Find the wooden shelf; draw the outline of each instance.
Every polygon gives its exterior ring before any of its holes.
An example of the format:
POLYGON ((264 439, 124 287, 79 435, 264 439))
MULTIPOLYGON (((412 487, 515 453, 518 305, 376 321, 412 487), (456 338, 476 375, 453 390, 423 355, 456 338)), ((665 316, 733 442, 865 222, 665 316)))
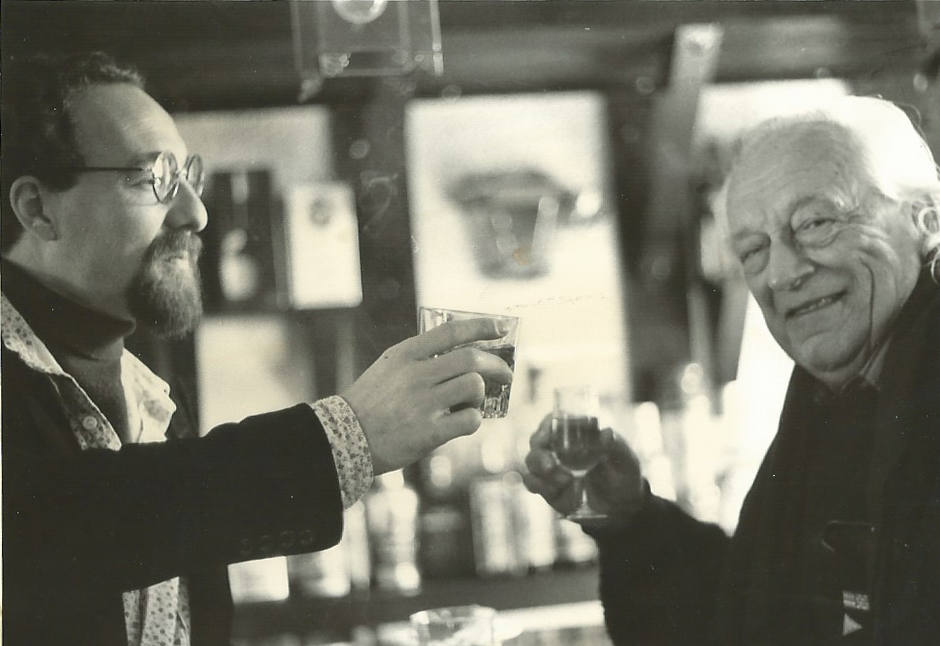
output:
POLYGON ((476 603, 502 610, 543 606, 598 599, 597 569, 593 566, 554 570, 522 577, 475 578, 426 581, 418 595, 402 596, 374 590, 341 598, 292 598, 287 601, 239 604, 235 610, 234 635, 241 640, 279 634, 305 635, 315 631, 345 632, 355 626, 375 626, 385 623, 403 621, 412 613, 425 608, 476 603))

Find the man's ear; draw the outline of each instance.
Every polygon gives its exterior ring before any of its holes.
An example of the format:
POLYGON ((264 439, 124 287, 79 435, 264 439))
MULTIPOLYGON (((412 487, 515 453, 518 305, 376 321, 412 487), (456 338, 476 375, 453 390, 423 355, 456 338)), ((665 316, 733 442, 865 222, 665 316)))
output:
POLYGON ((45 241, 51 241, 57 239, 58 235, 54 221, 48 216, 44 207, 44 192, 38 179, 33 176, 27 175, 18 178, 13 182, 10 191, 10 203, 15 214, 22 227, 45 241))

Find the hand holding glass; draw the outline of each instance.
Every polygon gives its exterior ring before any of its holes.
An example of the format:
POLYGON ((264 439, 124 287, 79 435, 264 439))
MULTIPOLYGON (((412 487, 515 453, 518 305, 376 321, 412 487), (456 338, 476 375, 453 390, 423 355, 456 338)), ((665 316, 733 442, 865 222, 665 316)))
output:
MULTIPOLYGON (((439 308, 419 307, 419 333, 423 333, 448 321, 484 318, 503 321, 509 329, 504 336, 493 340, 478 341, 470 344, 498 356, 506 362, 511 370, 514 368, 514 358, 519 320, 517 317, 461 311, 439 308)), ((502 384, 485 380, 485 397, 481 410, 483 418, 503 418, 508 413, 511 384, 502 384)))
POLYGON ((604 458, 603 442, 598 420, 598 397, 590 387, 556 388, 553 413, 552 417, 550 446, 559 464, 572 475, 574 489, 580 505, 564 517, 574 521, 597 520, 607 517, 603 514, 594 510, 590 507, 584 483, 584 476, 604 458))

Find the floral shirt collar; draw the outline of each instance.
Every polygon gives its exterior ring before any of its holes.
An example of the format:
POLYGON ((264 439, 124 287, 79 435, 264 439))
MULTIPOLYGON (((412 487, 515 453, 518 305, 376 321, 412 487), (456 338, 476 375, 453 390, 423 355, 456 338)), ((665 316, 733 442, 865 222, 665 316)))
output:
MULTIPOLYGON (((5 295, 0 294, 0 338, 7 349, 14 353, 30 368, 68 384, 68 388, 62 392, 73 426, 73 430, 82 448, 120 448, 121 442, 110 423, 71 375, 65 372, 53 355, 5 295)), ((122 382, 128 402, 129 421, 136 441, 163 441, 171 418, 177 408, 169 396, 169 386, 125 348, 121 358, 122 382)))

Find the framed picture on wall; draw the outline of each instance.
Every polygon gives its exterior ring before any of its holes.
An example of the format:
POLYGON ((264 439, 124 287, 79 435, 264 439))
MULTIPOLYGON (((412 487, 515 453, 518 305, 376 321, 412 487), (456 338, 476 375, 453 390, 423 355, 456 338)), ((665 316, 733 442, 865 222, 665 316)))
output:
POLYGON ((354 193, 350 186, 341 182, 314 182, 296 185, 287 190, 285 196, 284 229, 286 244, 287 285, 288 301, 291 308, 300 310, 330 308, 355 307, 362 303, 362 292, 358 230, 354 193))

